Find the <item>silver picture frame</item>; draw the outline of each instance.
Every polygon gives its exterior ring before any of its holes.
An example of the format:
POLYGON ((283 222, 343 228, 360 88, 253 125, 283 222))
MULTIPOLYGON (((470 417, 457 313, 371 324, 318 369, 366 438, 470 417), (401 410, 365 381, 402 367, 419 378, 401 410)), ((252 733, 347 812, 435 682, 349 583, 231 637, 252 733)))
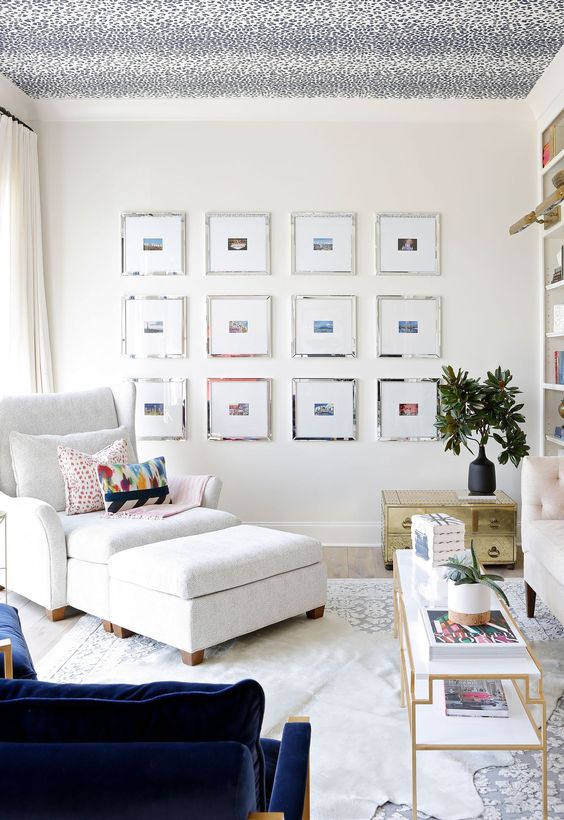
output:
POLYGON ((356 275, 356 214, 352 212, 293 212, 291 216, 291 275, 356 275), (315 260, 313 256, 316 252, 328 255, 315 260), (335 241, 334 232, 340 232, 339 241, 335 241), (340 264, 335 265, 335 261, 340 260, 340 264), (318 238, 318 246, 316 246, 316 238, 318 238))
POLYGON ((186 213, 167 211, 165 212, 127 212, 121 214, 121 266, 122 276, 178 276, 186 274, 185 255, 186 239, 186 213))
POLYGON ((268 295, 207 295, 207 354, 209 358, 267 358, 272 356, 272 297, 268 295), (252 351, 253 327, 251 317, 247 318, 235 312, 232 318, 224 317, 229 330, 222 341, 214 325, 214 304, 222 304, 226 305, 230 302, 256 302, 257 306, 262 305, 264 313, 261 319, 264 332, 262 342, 252 351), (232 346, 231 351, 224 349, 230 342, 232 346), (232 326, 237 326, 242 332, 232 330, 232 326), (249 330, 249 321, 252 325, 249 330))
POLYGON ((187 423, 186 418, 187 396, 187 380, 183 378, 130 378, 136 387, 136 399, 135 412, 136 434, 137 440, 156 441, 163 441, 167 440, 178 441, 187 439, 187 423), (145 402, 143 395, 143 387, 155 387, 158 385, 162 386, 162 394, 152 390, 145 398, 151 398, 152 402, 145 402), (162 434, 157 433, 159 425, 165 427, 167 423, 167 414, 169 418, 168 423, 173 428, 169 431, 164 430, 162 434), (141 402, 151 407, 151 412, 141 411, 141 402), (167 403, 174 406, 175 410, 174 415, 167 409, 167 403), (177 401, 172 402, 173 390, 177 401))
POLYGON ((122 299, 122 356, 139 359, 148 358, 185 358, 187 353, 187 335, 186 331, 187 315, 187 296, 125 295, 122 299), (154 329, 150 329, 151 319, 134 318, 132 314, 133 305, 143 306, 151 303, 161 303, 161 307, 155 311, 154 317, 158 314, 163 316, 164 306, 179 303, 180 309, 179 314, 176 319, 177 327, 169 331, 163 318, 153 319, 154 329), (143 350, 143 343, 145 339, 153 341, 153 346, 147 345, 148 352, 143 350), (142 320, 144 324, 142 330, 139 324, 142 320), (156 339, 162 333, 162 339, 156 339))
MULTIPOLYGON (((357 296, 348 295, 292 295, 292 358, 319 358, 323 357, 338 358, 348 357, 353 358, 357 356, 357 296), (313 333, 309 332, 300 326, 300 318, 299 314, 301 305, 314 305, 316 301, 334 302, 336 306, 338 302, 348 302, 350 313, 348 317, 349 330, 343 329, 343 337, 340 348, 337 335, 335 335, 335 343, 332 351, 329 343, 324 349, 323 342, 329 341, 328 337, 334 334, 336 317, 325 316, 313 320, 314 324, 313 333), (319 334, 316 329, 316 325, 320 325, 319 334)), ((324 311, 331 314, 333 311, 324 311)))
POLYGON ((207 378, 207 439, 214 441, 272 441, 272 378, 207 378), (264 406, 259 407, 257 423, 253 434, 253 426, 244 421, 246 417, 251 415, 249 389, 250 385, 260 386, 260 390, 255 391, 259 400, 264 402, 264 406), (232 399, 227 398, 228 408, 227 419, 221 411, 225 406, 225 396, 231 393, 232 399), (220 386, 222 395, 221 401, 214 395, 214 389, 215 385, 220 386), (229 422, 229 418, 234 419, 241 419, 241 424, 234 421, 229 422), (243 385, 242 389, 236 390, 239 385, 243 385))
POLYGON ((357 441, 357 378, 292 378, 292 441, 357 441), (325 430, 320 426, 320 422, 312 421, 307 404, 303 413, 300 405, 301 401, 306 401, 305 397, 300 395, 302 386, 314 388, 323 384, 334 385, 334 396, 329 389, 318 397, 326 397, 321 402, 315 402, 315 390, 311 390, 307 401, 311 402, 313 396, 313 414, 316 418, 330 421, 335 414, 335 404, 339 399, 350 401, 348 418, 341 421, 337 418, 333 425, 327 424, 325 430), (337 385, 351 389, 340 391, 342 395, 337 395, 337 385), (335 433, 340 425, 342 433, 346 430, 345 434, 339 435, 335 433), (319 435, 314 435, 314 427, 319 428, 319 435), (332 412, 326 412, 330 408, 332 412))
POLYGON ((424 276, 441 274, 440 257, 440 214, 436 212, 385 212, 376 214, 375 225, 375 259, 377 275, 417 275, 424 276), (391 231, 394 221, 397 225, 397 231, 391 231), (415 252, 412 254, 405 254, 407 250, 415 252), (411 247, 407 248, 407 243, 411 243, 411 247), (384 252, 386 259, 382 259, 384 252), (390 245, 390 232, 392 239, 390 245), (421 246, 417 246, 418 240, 421 246))
POLYGON ((381 441, 437 441, 439 436, 434 424, 439 408, 439 378, 379 378, 377 384, 377 439, 381 441), (412 424, 412 419, 419 415, 419 404, 424 398, 430 406, 423 408, 425 416, 421 418, 418 423, 412 424), (423 390, 409 390, 408 386, 413 384, 429 386, 433 384, 433 389, 426 392, 430 395, 425 395, 423 390), (407 389, 404 395, 400 389, 393 391, 393 395, 387 395, 387 385, 397 386, 406 385, 407 389), (417 434, 417 426, 420 421, 422 430, 417 434), (403 417, 404 422, 399 424, 397 419, 403 417), (394 408, 398 405, 397 414, 394 408))
POLYGON ((441 356, 441 296, 387 295, 378 295, 376 308, 377 316, 377 357, 382 358, 436 358, 441 356), (391 308, 394 302, 398 303, 399 309, 394 317, 385 314, 387 305, 391 308), (409 302, 413 302, 413 307, 408 316, 405 310, 409 302))
POLYGON ((270 228, 271 216, 270 212, 208 212, 205 217, 206 269, 206 275, 271 275, 271 269, 270 228), (249 235, 253 236, 256 242, 264 243, 258 252, 257 263, 247 264, 253 258, 247 245, 249 235), (224 231, 220 231, 220 222, 233 223, 236 238, 230 239, 224 231), (234 255, 231 267, 228 259, 225 255, 224 241, 227 240, 227 252, 232 251, 245 256, 234 255), (239 247, 230 247, 229 243, 239 242, 239 247), (220 243, 222 247, 217 247, 216 242, 220 243), (247 220, 247 226, 243 225, 247 220), (221 264, 222 261, 228 264, 221 264))

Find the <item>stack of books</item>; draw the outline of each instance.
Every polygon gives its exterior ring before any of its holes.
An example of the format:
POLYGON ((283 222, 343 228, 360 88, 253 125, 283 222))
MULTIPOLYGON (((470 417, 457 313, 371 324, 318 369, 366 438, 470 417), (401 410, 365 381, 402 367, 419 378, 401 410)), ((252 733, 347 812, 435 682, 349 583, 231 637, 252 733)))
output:
POLYGON ((527 657, 527 647, 520 635, 515 632, 501 610, 492 610, 490 623, 480 626, 464 626, 448 620, 448 609, 429 607, 421 607, 420 617, 427 638, 429 651, 429 660, 489 660, 501 657, 511 659, 527 657))
POLYGON ((509 717, 507 700, 502 682, 498 680, 474 679, 469 680, 453 679, 444 681, 445 711, 447 716, 460 717, 509 717))
POLYGON ((554 375, 556 384, 564 384, 564 351, 554 351, 554 375))

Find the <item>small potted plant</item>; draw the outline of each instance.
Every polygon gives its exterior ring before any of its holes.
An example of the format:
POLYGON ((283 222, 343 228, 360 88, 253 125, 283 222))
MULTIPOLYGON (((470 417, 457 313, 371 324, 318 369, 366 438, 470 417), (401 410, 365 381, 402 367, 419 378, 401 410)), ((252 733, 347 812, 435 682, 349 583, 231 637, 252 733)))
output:
POLYGON ((469 563, 466 556, 452 558, 443 565, 447 570, 445 576, 448 580, 448 616, 451 621, 468 626, 476 626, 488 623, 491 617, 490 590, 492 590, 509 606, 509 602, 506 595, 496 582, 505 580, 500 576, 483 573, 476 555, 472 541, 470 550, 471 554, 471 563, 469 563))
POLYGON ((499 464, 505 464, 510 460, 516 467, 529 452, 526 436, 520 425, 526 421, 521 412, 523 404, 517 403, 516 396, 521 392, 516 386, 509 386, 513 377, 509 370, 503 370, 498 366, 494 372, 488 372, 486 378, 482 380, 470 377, 467 371, 455 370, 449 365, 443 369, 443 381, 439 384, 440 408, 435 424, 441 438, 445 439, 445 450, 460 455, 462 445, 471 453, 469 441, 478 445, 478 457, 469 465, 468 488, 471 495, 492 495, 496 489, 495 466, 486 456, 485 446, 491 437, 502 447, 498 457, 499 464))

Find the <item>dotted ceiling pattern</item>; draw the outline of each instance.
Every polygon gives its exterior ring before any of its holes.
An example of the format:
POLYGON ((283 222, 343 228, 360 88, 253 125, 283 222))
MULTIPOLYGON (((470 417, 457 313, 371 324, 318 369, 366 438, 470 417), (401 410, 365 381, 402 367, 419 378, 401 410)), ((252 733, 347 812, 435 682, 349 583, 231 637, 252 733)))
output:
POLYGON ((564 43, 564 0, 142 0, 0 0, 0 71, 32 97, 233 97, 524 98, 564 43))

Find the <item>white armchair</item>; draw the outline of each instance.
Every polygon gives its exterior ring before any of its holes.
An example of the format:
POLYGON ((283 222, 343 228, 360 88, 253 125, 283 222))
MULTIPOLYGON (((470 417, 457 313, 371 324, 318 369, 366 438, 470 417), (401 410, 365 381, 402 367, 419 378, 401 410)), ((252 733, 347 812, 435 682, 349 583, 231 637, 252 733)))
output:
POLYGON ((527 602, 527 615, 533 618, 537 593, 558 619, 564 623, 564 457, 528 457, 524 459, 522 475, 522 546, 524 554, 524 574, 527 602))
POLYGON ((7 396, 0 398, 0 508, 7 513, 8 531, 8 583, 10 589, 44 606, 50 618, 56 620, 63 618, 67 604, 109 620, 107 561, 112 554, 121 550, 182 536, 217 530, 240 523, 234 516, 217 510, 222 481, 214 477, 207 483, 202 507, 160 520, 107 519, 101 512, 69 516, 39 498, 17 497, 9 440, 12 431, 34 435, 61 435, 126 427, 131 448, 130 459, 137 460, 134 419, 135 403, 135 385, 129 382, 112 388, 108 387, 72 393, 7 396))

